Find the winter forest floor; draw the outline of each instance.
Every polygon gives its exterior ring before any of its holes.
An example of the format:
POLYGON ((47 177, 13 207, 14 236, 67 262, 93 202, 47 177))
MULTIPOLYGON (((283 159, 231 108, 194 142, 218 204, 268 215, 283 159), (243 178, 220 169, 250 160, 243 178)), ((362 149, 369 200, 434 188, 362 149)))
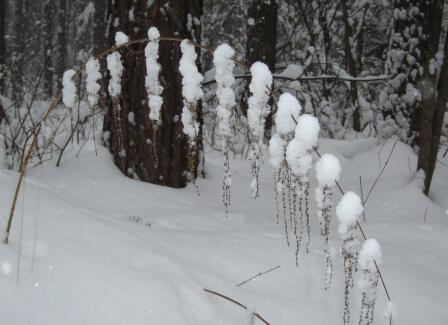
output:
MULTIPOLYGON (((197 180, 200 192, 199 198, 193 186, 180 190, 165 188, 125 178, 114 166, 110 156, 104 148, 98 146, 98 157, 87 145, 77 159, 66 155, 61 168, 54 167, 54 161, 29 170, 24 187, 26 195, 20 197, 9 245, 0 244, 0 324, 10 325, 91 324, 169 325, 180 324, 251 324, 248 312, 220 298, 204 292, 203 288, 218 291, 249 306, 273 325, 310 324, 342 324, 344 280, 339 254, 340 243, 336 218, 332 219, 331 242, 335 270, 330 290, 324 291, 324 268, 325 262, 314 200, 314 177, 312 181, 311 216, 311 250, 308 255, 301 249, 298 269, 295 264, 294 247, 286 245, 283 226, 276 223, 272 169, 266 156, 262 172, 260 200, 249 199, 250 170, 249 162, 237 158, 231 161, 233 174, 232 205, 227 219, 221 200, 223 161, 219 152, 209 150, 206 154, 206 179, 197 180), (278 264, 279 268, 241 286, 235 285, 278 264), (22 216, 23 226, 20 262, 18 256, 22 216), (33 254, 35 237, 35 259, 33 254)), ((397 305, 399 316, 392 324, 419 325, 448 325, 448 167, 439 163, 434 180, 431 201, 422 194, 411 170, 416 166, 416 157, 409 147, 398 143, 387 167, 366 205, 366 222, 360 221, 368 237, 376 238, 382 246, 383 256, 382 272, 392 299, 397 305)), ((341 184, 344 189, 359 192, 359 176, 362 175, 364 194, 368 191, 385 162, 394 142, 382 144, 372 139, 354 141, 321 140, 319 146, 320 153, 334 153, 341 161, 343 170, 341 184)), ((2 169, 0 173, 0 225, 3 230, 18 174, 2 169)), ((374 324, 389 324, 382 316, 386 305, 385 290, 379 285, 374 324)), ((358 323, 360 308, 360 291, 355 285, 351 302, 352 325, 358 323)), ((341 198, 338 192, 333 202, 341 198)))

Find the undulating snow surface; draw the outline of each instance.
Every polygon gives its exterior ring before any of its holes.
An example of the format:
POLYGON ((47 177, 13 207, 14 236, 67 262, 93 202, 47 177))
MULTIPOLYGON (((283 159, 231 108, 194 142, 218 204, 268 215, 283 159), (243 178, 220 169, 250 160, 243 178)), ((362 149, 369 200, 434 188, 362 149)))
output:
MULTIPOLYGON (((218 291, 248 305, 274 325, 309 324, 342 324, 344 282, 339 255, 340 239, 336 217, 332 219, 330 239, 334 272, 331 287, 324 291, 325 260, 316 209, 312 206, 312 234, 310 255, 301 250, 299 269, 295 265, 294 248, 286 245, 283 226, 276 224, 272 166, 266 162, 262 167, 260 182, 260 199, 254 200, 249 198, 251 177, 247 162, 237 158, 231 165, 234 183, 229 218, 225 217, 221 194, 223 169, 221 153, 206 152, 207 179, 197 180, 201 196, 197 196, 194 187, 177 190, 144 183, 124 177, 114 165, 110 156, 104 148, 97 146, 97 157, 90 142, 76 159, 66 155, 60 168, 53 167, 53 161, 29 170, 24 187, 25 195, 20 194, 9 245, 0 244, 0 324, 10 325, 27 324, 84 324, 176 325, 189 324, 250 324, 247 312, 236 306, 204 292, 204 288, 218 291), (278 264, 280 268, 238 287, 239 283, 278 264), (23 240, 19 241, 23 215, 23 240), (22 257, 17 259, 20 245, 22 257), (21 272, 16 282, 18 266, 21 272)), ((411 149, 399 143, 382 177, 365 206, 366 222, 359 220, 368 238, 375 238, 381 246, 382 274, 399 314, 392 324, 419 325, 446 325, 448 321, 448 232, 447 197, 448 169, 440 164, 436 172, 432 202, 419 192, 419 183, 408 167, 416 165, 416 158, 411 149)), ((346 141, 324 140, 319 142, 320 153, 332 153, 339 159, 342 169, 340 182, 344 190, 359 193, 359 176, 362 175, 364 196, 382 167, 394 142, 390 141, 383 146, 372 139, 350 142, 346 141)), ((0 169, 0 223, 3 230, 18 174, 0 169)), ((396 313, 393 304, 388 304, 380 283, 375 314, 375 324, 387 324, 382 315, 387 306, 389 313, 396 313)), ((353 323, 357 323, 360 311, 360 289, 355 285, 351 305, 353 323)), ((310 180, 313 189, 317 183, 313 169, 310 180)), ((334 189, 334 207, 341 195, 334 189)), ((367 256, 378 256, 375 248, 367 256)))

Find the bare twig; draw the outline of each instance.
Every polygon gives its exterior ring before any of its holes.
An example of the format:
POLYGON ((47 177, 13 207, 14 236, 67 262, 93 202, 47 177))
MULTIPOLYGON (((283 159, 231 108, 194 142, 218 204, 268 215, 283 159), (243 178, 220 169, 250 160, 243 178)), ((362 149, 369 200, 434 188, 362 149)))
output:
POLYGON ((375 180, 368 193, 365 199, 362 203, 365 205, 369 197, 383 173, 385 169, 388 164, 396 146, 397 142, 398 141, 395 141, 387 159, 382 169, 375 180))
POLYGON ((240 286, 260 276, 270 272, 279 268, 280 268, 280 265, 277 266, 263 272, 260 272, 254 276, 253 276, 250 278, 236 285, 239 286, 240 286))
MULTIPOLYGON (((247 310, 248 309, 247 306, 246 306, 234 299, 224 295, 215 291, 204 288, 203 290, 208 293, 218 296, 239 306, 242 308, 247 310)), ((254 312, 252 315, 257 318, 265 324, 268 325, 270 325, 270 323, 263 318, 259 313, 254 312)))

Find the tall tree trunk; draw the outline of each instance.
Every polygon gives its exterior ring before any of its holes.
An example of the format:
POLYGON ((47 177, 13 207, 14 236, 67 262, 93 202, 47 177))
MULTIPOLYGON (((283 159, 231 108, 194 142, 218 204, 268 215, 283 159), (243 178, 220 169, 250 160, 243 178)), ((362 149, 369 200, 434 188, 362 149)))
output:
POLYGON ((0 0, 0 95, 4 94, 5 78, 5 74, 6 52, 6 40, 5 36, 6 32, 6 19, 5 21, 6 15, 6 0, 0 0))
POLYGON ((54 72, 50 63, 50 59, 53 48, 52 40, 53 32, 54 27, 53 22, 54 13, 53 8, 53 2, 50 0, 46 0, 43 6, 43 50, 44 64, 45 64, 43 76, 43 87, 44 95, 48 98, 52 96, 53 90, 53 74, 54 72))
POLYGON ((11 70, 12 92, 12 99, 16 107, 20 107, 22 99, 24 90, 23 89, 23 63, 24 39, 24 0, 15 0, 14 17, 14 27, 13 58, 12 66, 11 70))
MULTIPOLYGON (((109 135, 107 140, 116 164, 127 176, 153 183, 177 188, 185 186, 186 180, 185 173, 188 169, 186 156, 187 140, 182 131, 183 127, 180 116, 183 105, 181 76, 178 70, 178 63, 181 56, 179 43, 160 41, 161 82, 163 87, 163 98, 164 102, 161 114, 161 124, 157 128, 149 119, 148 114, 147 95, 145 87, 145 77, 146 73, 144 51, 145 44, 136 45, 121 52, 124 68, 122 83, 122 92, 119 100, 120 108, 118 122, 115 117, 112 99, 108 98, 108 112, 104 122, 104 131, 109 135)), ((151 6, 147 9, 147 0, 116 0, 110 2, 111 7, 109 45, 113 45, 115 33, 120 30, 129 35, 132 39, 146 37, 146 32, 149 26, 157 26, 162 36, 174 36, 191 39, 194 33, 197 41, 199 36, 195 31, 198 27, 202 5, 201 0, 164 0, 154 1, 151 6), (130 9, 134 13, 132 22, 129 18, 130 9)))
MULTIPOLYGON (((353 41, 353 32, 352 27, 349 21, 349 10, 347 0, 341 0, 341 5, 343 14, 344 26, 344 42, 346 65, 349 75, 353 77, 357 77, 358 73, 357 61, 354 55, 355 50, 352 43, 353 41)), ((357 81, 350 81, 350 98, 352 106, 353 113, 352 117, 352 121, 353 129, 358 132, 362 131, 361 122, 361 114, 359 102, 357 81)))
POLYGON ((437 158, 441 130, 443 118, 446 106, 447 92, 447 75, 448 71, 447 64, 447 45, 445 41, 444 60, 443 65, 439 80, 437 80, 437 71, 435 71, 435 65, 436 55, 439 48, 439 43, 442 26, 443 0, 433 0, 426 9, 425 16, 425 22, 424 37, 427 37, 424 55, 424 77, 421 83, 422 95, 422 105, 419 146, 418 169, 422 169, 425 173, 425 194, 428 194, 437 158))
MULTIPOLYGON (((277 30, 278 6, 277 0, 272 0, 268 1, 262 0, 249 0, 247 10, 247 19, 248 23, 247 28, 246 59, 246 63, 249 67, 255 62, 260 61, 266 64, 271 71, 275 72, 276 56, 277 30)), ((242 97, 241 107, 245 116, 247 112, 248 107, 247 100, 249 93, 248 84, 242 97)), ((266 119, 265 129, 268 130, 272 127, 272 113, 266 119)), ((270 104, 272 105, 273 100, 271 97, 270 104)))
POLYGON ((278 7, 277 0, 266 1, 264 0, 249 0, 248 3, 247 13, 248 17, 247 38, 246 53, 246 62, 249 66, 257 61, 261 61, 269 67, 272 72, 275 69, 276 57, 276 46, 277 34, 276 30, 277 24, 277 15, 278 7))
POLYGON ((107 15, 107 1, 101 0, 94 0, 95 10, 94 16, 93 37, 93 52, 96 53, 107 47, 108 42, 106 37, 107 15))
POLYGON ((55 50, 55 58, 53 62, 57 80, 60 81, 67 66, 67 25, 66 18, 68 17, 67 13, 68 13, 66 2, 65 0, 59 0, 56 5, 57 15, 57 30, 55 50))

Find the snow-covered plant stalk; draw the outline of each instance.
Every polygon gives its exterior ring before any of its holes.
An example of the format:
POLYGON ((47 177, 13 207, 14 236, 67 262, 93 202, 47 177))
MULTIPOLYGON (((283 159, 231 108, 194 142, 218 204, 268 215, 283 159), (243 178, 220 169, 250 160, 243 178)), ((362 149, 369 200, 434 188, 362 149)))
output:
MULTIPOLYGON (((294 138, 294 131, 302 108, 298 100, 292 95, 288 93, 285 93, 280 96, 278 103, 278 108, 275 119, 276 128, 276 132, 269 142, 269 149, 271 157, 270 161, 275 169, 275 193, 277 212, 277 222, 279 222, 278 195, 281 193, 286 240, 289 247, 288 224, 286 214, 286 207, 287 195, 291 196, 291 189, 292 191, 290 169, 287 162, 286 155, 286 149, 289 142, 294 138)), ((290 208, 292 214, 294 209, 290 208)), ((294 198, 294 192, 292 195, 294 198)))
POLYGON ((197 54, 194 45, 188 40, 184 40, 180 43, 182 55, 179 68, 182 76, 182 92, 184 100, 184 106, 182 112, 183 133, 188 137, 188 148, 187 152, 188 162, 188 168, 195 186, 196 163, 195 150, 199 133, 199 126, 197 110, 198 100, 202 99, 203 93, 201 86, 204 77, 200 74, 196 65, 197 54))
POLYGON ((161 67, 158 62, 159 56, 159 47, 160 31, 155 27, 149 27, 147 34, 149 40, 145 48, 146 69, 145 86, 147 93, 149 110, 148 115, 153 124, 152 133, 153 140, 152 138, 153 149, 156 165, 158 160, 157 156, 156 139, 158 126, 161 124, 161 111, 163 103, 163 99, 162 95, 163 87, 160 85, 159 78, 161 67))
POLYGON ((301 240, 303 232, 304 218, 307 230, 308 238, 306 245, 308 253, 310 244, 311 230, 309 220, 309 191, 310 193, 309 173, 312 167, 312 160, 311 151, 313 147, 317 145, 317 141, 320 127, 317 118, 307 114, 303 114, 298 118, 296 127, 294 139, 289 142, 286 152, 286 158, 291 174, 291 187, 294 192, 293 208, 294 230, 296 238, 296 263, 298 266, 298 255, 300 248, 301 240), (296 206, 297 196, 299 199, 300 223, 300 235, 297 234, 297 225, 296 206), (304 202, 304 207, 301 206, 304 202))
POLYGON ((77 91, 75 83, 73 79, 73 78, 76 74, 76 71, 72 69, 65 71, 63 75, 62 85, 63 85, 62 97, 64 105, 68 107, 69 108, 74 108, 77 95, 76 92, 77 91))
POLYGON ((100 66, 98 59, 94 58, 90 58, 86 64, 86 90, 88 97, 88 101, 90 105, 91 109, 92 109, 97 105, 98 101, 98 96, 101 85, 97 82, 101 79, 100 66))
POLYGON ((96 143, 95 134, 95 116, 94 111, 96 106, 98 102, 99 92, 101 88, 99 81, 102 77, 100 70, 100 65, 98 59, 92 57, 87 61, 86 66, 86 91, 88 96, 88 100, 90 107, 90 112, 92 117, 93 137, 94 143, 96 143))
POLYGON ((330 226, 332 214, 332 208, 333 204, 332 201, 333 189, 339 179, 341 168, 339 161, 336 157, 330 154, 324 154, 316 164, 316 176, 318 181, 318 185, 315 196, 318 208, 318 216, 321 227, 321 234, 324 240, 324 251, 326 258, 325 289, 330 287, 333 271, 333 266, 330 253, 329 239, 330 231, 330 226))
POLYGON ((228 44, 222 44, 215 49, 213 56, 213 61, 215 69, 215 78, 217 85, 217 90, 216 94, 218 99, 217 115, 219 132, 222 138, 222 149, 225 161, 224 166, 223 193, 223 200, 226 211, 226 216, 228 216, 228 211, 230 204, 230 187, 232 182, 229 157, 229 146, 231 141, 235 123, 234 118, 235 95, 232 88, 235 83, 235 79, 233 74, 233 70, 235 65, 233 59, 235 52, 228 44))
MULTIPOLYGON (((113 111, 114 118, 118 135, 119 147, 122 147, 121 118, 121 108, 120 104, 121 88, 121 80, 123 72, 123 67, 121 59, 121 55, 118 51, 114 51, 107 56, 107 68, 110 74, 110 78, 108 87, 108 91, 112 101, 113 111)), ((116 46, 122 45, 125 40, 125 34, 121 32, 117 32, 115 39, 116 41, 116 46)))
POLYGON ((146 69, 145 87, 147 91, 149 111, 149 119, 154 122, 156 127, 160 124, 161 120, 160 113, 163 102, 163 98, 161 96, 163 89, 159 82, 159 75, 161 68, 160 64, 158 63, 159 55, 159 41, 160 35, 159 30, 155 27, 150 27, 148 30, 148 37, 149 41, 145 47, 146 69))
POLYGON ((255 62, 250 69, 252 77, 249 87, 251 94, 248 100, 248 111, 247 111, 249 130, 251 139, 251 144, 249 156, 251 163, 251 172, 252 176, 251 189, 251 196, 256 199, 259 195, 259 173, 262 156, 262 150, 266 117, 267 117, 270 111, 269 101, 271 88, 273 80, 272 74, 266 64, 259 62, 255 62))
POLYGON ((376 292, 379 279, 377 264, 381 264, 381 248, 378 242, 374 239, 366 239, 359 254, 359 265, 362 271, 361 278, 358 283, 362 293, 362 303, 359 324, 362 325, 372 325, 373 323, 374 311, 376 299, 376 292))
POLYGON ((349 294, 350 290, 353 286, 353 275, 357 270, 357 262, 359 246, 359 240, 357 234, 357 225, 358 219, 363 210, 363 206, 361 200, 358 195, 353 192, 346 192, 336 207, 336 213, 339 223, 339 229, 338 229, 342 239, 342 247, 341 251, 343 260, 345 280, 344 301, 344 325, 350 324, 349 294))

